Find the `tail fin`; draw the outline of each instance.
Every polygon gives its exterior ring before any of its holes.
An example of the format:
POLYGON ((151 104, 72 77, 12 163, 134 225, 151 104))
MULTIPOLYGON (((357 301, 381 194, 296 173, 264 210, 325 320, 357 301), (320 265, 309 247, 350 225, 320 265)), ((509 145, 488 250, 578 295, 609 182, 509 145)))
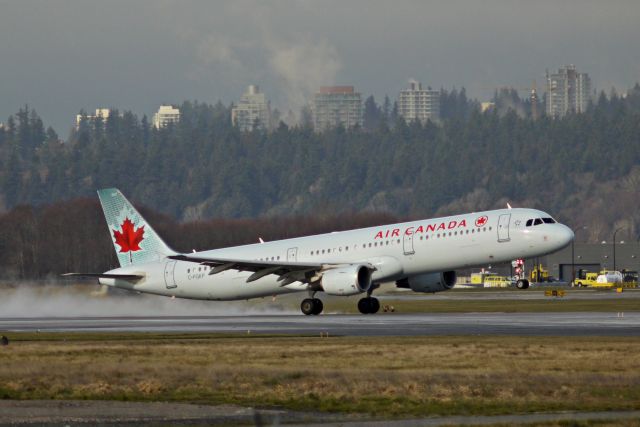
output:
POLYGON ((98 190, 98 194, 118 259, 121 267, 141 263, 160 260, 168 256, 177 254, 170 249, 119 190, 114 188, 98 190))

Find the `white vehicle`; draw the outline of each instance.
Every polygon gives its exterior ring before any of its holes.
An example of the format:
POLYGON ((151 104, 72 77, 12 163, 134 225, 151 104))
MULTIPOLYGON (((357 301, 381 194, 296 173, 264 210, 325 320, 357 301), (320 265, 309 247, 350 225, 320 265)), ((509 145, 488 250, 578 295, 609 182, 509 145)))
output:
POLYGON ((596 282, 601 284, 612 283, 610 284, 619 283, 623 283, 623 278, 622 273, 618 271, 602 271, 597 277, 596 282))
MULTIPOLYGON (((168 247, 118 189, 102 189, 98 193, 121 267, 102 273, 68 273, 67 276, 98 277, 101 284, 134 291, 181 298, 209 300, 241 300, 297 292, 308 293, 309 297, 302 300, 301 309, 304 314, 320 314, 323 309, 322 301, 314 296, 318 293, 345 296, 364 294, 357 305, 362 314, 378 312, 380 304, 371 294, 381 283, 395 281, 397 287, 432 293, 452 289, 456 281, 456 269, 509 261, 513 259, 539 256, 559 250, 570 243, 574 236, 572 230, 556 221, 542 211, 530 209, 504 209, 366 228, 192 253, 178 253, 168 247)), ((528 288, 528 281, 522 278, 517 284, 519 288, 528 288)))

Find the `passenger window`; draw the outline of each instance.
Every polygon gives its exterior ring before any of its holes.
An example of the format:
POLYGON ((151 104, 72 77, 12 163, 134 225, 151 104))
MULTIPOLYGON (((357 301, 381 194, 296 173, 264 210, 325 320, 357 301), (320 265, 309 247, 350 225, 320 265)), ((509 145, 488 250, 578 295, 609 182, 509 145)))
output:
POLYGON ((539 218, 536 218, 534 224, 534 226, 540 225, 544 222, 539 218))

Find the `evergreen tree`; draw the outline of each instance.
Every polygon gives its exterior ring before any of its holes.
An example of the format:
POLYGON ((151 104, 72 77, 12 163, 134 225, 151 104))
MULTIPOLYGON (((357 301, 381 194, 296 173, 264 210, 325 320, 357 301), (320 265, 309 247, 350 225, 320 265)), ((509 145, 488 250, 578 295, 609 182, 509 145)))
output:
POLYGON ((380 108, 375 101, 374 97, 371 95, 365 100, 364 107, 364 122, 363 126, 365 130, 371 131, 375 130, 381 125, 383 114, 380 108))

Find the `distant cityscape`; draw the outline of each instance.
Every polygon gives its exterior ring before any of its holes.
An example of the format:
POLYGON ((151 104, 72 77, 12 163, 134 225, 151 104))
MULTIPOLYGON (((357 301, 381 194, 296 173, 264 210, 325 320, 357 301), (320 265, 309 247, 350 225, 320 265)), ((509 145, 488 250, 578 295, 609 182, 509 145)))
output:
MULTIPOLYGON (((357 91, 353 85, 320 87, 306 107, 310 115, 309 120, 315 131, 320 132, 341 126, 347 129, 363 126, 365 110, 361 93, 357 91)), ((544 102, 544 112, 548 117, 561 118, 568 114, 577 114, 585 112, 594 96, 590 78, 587 73, 578 72, 574 65, 567 65, 558 69, 557 73, 546 73, 546 80, 544 102)), ((242 131, 270 130, 276 127, 283 118, 272 110, 270 101, 258 85, 251 84, 231 108, 231 123, 242 131)), ((417 122, 424 124, 430 121, 436 123, 440 121, 441 91, 423 87, 422 82, 411 79, 407 87, 398 94, 395 103, 396 114, 408 123, 417 122)), ((160 105, 152 120, 152 125, 158 129, 180 122, 180 109, 172 105, 160 105)), ((107 108, 98 108, 92 116, 85 113, 76 115, 76 129, 85 120, 107 120, 112 111, 107 108)), ((530 116, 536 120, 540 115, 538 108, 539 100, 535 81, 529 91, 527 100, 530 104, 530 116)), ((495 102, 480 102, 480 108, 482 112, 495 108, 495 102)), ((507 86, 499 89, 515 90, 515 88, 507 86)))

